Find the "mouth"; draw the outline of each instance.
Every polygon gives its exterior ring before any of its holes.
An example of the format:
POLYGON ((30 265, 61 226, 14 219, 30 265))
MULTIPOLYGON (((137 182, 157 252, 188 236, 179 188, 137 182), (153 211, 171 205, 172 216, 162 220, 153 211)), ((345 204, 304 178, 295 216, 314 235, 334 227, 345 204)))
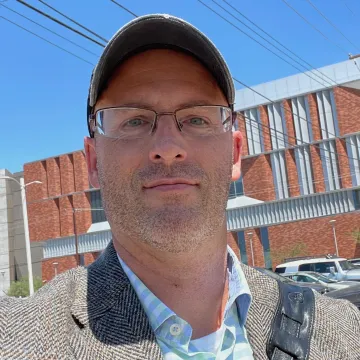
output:
POLYGON ((187 190, 192 189, 198 186, 198 182, 192 180, 179 178, 163 178, 165 179, 161 179, 151 182, 147 183, 144 187, 145 190, 170 191, 176 191, 187 190))

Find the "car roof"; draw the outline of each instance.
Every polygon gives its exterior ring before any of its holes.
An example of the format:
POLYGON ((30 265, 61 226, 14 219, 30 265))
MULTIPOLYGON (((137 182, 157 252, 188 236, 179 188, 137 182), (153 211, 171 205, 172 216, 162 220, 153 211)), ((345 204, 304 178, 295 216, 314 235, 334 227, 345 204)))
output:
POLYGON ((331 259, 325 258, 314 258, 310 259, 304 259, 302 260, 292 261, 285 263, 277 265, 276 268, 280 268, 287 267, 295 266, 303 264, 314 263, 332 262, 335 261, 343 261, 347 259, 343 258, 335 258, 331 259))

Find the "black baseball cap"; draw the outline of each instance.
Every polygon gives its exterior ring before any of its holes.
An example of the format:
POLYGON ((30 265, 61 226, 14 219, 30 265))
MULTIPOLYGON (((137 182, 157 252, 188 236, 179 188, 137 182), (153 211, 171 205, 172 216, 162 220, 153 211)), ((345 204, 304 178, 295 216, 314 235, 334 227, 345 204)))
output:
MULTIPOLYGON (((128 23, 118 30, 107 44, 92 74, 88 97, 88 106, 87 113, 89 126, 89 117, 93 112, 93 108, 99 96, 104 89, 109 79, 118 65, 128 58, 138 53, 151 49, 164 48, 177 49, 185 52, 197 58, 212 74, 223 92, 230 106, 233 107, 235 100, 235 93, 234 84, 228 67, 223 57, 212 41, 199 30, 189 23, 179 18, 165 14, 152 14, 139 17, 128 23)), ((93 136, 91 129, 89 128, 90 135, 93 136)))

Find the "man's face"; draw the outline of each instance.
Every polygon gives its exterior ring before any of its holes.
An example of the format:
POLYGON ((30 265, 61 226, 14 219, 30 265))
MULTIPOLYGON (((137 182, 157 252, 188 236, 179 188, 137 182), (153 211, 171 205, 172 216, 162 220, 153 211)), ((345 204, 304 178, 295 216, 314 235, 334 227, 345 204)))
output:
MULTIPOLYGON (((160 115, 155 133, 136 140, 114 139, 98 135, 93 139, 86 139, 85 145, 91 182, 95 187, 100 186, 105 211, 115 239, 121 241, 122 237, 139 240, 159 249, 176 253, 193 250, 208 237, 218 233, 224 226, 226 204, 231 176, 235 179, 239 177, 241 137, 239 133, 226 132, 219 135, 198 137, 186 135, 179 131, 172 115, 160 115)), ((196 60, 188 55, 170 50, 150 50, 130 58, 117 69, 96 104, 96 109, 119 106, 143 107, 159 112, 170 112, 191 105, 228 105, 222 92, 209 72, 196 60)))

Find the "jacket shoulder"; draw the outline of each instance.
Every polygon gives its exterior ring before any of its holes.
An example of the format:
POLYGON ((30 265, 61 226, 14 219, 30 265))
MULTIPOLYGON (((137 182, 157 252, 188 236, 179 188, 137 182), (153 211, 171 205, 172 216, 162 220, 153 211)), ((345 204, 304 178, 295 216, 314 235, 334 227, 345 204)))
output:
POLYGON ((334 358, 335 354, 337 359, 351 360, 360 359, 360 311, 352 304, 346 300, 335 299, 315 293, 315 302, 314 325, 311 350, 314 354, 321 350, 322 357, 326 354, 329 358, 334 358))
POLYGON ((66 331, 71 320, 70 310, 75 299, 79 282, 83 281, 86 277, 87 270, 79 267, 68 271, 59 275, 36 292, 33 296, 26 298, 16 298, 5 296, 0 299, 0 358, 6 358, 11 359, 20 358, 26 354, 30 357, 37 353, 45 353, 49 351, 56 354, 56 349, 60 350, 66 345, 61 343, 60 339, 66 339, 66 331))

